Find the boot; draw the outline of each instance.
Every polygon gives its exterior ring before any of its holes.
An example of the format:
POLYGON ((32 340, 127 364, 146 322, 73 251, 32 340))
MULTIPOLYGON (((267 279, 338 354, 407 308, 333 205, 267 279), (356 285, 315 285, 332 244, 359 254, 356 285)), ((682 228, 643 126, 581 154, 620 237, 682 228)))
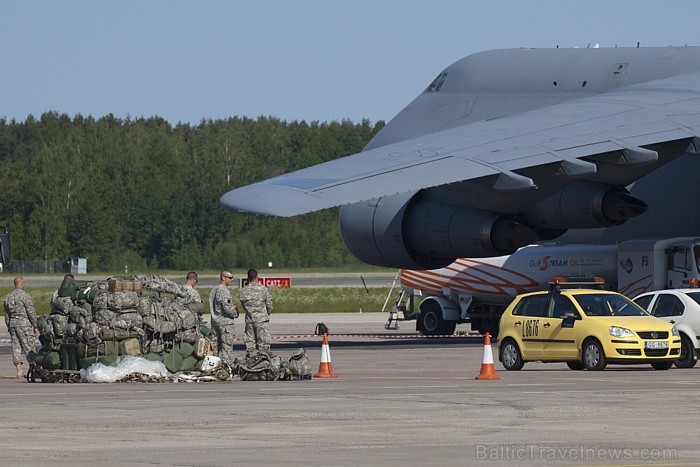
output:
POLYGON ((23 379, 24 377, 23 371, 22 368, 22 363, 19 363, 15 365, 17 370, 17 379, 23 379))

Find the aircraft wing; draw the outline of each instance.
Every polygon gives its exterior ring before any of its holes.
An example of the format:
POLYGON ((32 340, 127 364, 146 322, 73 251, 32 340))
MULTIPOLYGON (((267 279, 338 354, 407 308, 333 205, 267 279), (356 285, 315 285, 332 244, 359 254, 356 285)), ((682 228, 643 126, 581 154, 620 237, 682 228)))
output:
POLYGON ((595 171, 593 164, 580 159, 617 151, 624 155, 624 163, 639 164, 654 162, 658 154, 642 147, 654 144, 700 137, 700 73, 692 73, 666 79, 619 88, 613 91, 502 118, 469 124, 380 147, 286 174, 228 192, 221 199, 221 204, 230 211, 286 217, 397 194, 498 174, 494 190, 516 190, 535 186, 535 181, 516 173, 521 169, 548 164, 560 164, 562 172, 573 175, 595 171))

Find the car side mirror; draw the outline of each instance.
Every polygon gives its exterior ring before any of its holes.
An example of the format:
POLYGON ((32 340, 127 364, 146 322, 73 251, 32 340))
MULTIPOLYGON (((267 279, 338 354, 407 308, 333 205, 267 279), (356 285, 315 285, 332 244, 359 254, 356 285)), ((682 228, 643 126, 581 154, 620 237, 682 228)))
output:
POLYGON ((574 327, 574 323, 577 319, 577 317, 575 313, 570 312, 563 314, 562 328, 572 328, 574 327))

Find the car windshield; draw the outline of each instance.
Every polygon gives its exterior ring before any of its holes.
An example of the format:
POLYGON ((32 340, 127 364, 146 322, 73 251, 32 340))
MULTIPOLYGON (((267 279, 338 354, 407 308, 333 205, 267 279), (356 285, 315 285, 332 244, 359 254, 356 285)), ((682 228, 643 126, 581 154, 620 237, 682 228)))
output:
POLYGON ((644 316, 649 314, 632 301, 621 295, 615 294, 581 294, 573 297, 587 316, 644 316))

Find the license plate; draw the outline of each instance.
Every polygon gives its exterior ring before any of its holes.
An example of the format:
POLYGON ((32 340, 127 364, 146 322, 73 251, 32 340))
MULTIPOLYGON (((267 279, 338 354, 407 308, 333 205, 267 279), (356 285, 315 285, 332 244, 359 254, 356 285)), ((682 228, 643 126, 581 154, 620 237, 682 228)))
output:
POLYGON ((667 349, 668 347, 668 342, 666 341, 645 341, 645 349, 667 349))

